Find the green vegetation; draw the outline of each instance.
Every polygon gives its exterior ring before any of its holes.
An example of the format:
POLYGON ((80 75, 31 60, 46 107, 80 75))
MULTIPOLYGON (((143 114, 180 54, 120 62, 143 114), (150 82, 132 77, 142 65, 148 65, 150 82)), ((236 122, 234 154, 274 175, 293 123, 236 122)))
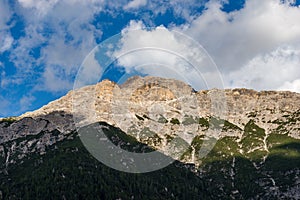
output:
POLYGON ((174 138, 174 137, 167 134, 165 137, 166 137, 167 143, 170 143, 174 138))
MULTIPOLYGON (((184 152, 181 158, 191 159, 192 153, 195 152, 195 160, 199 161, 201 167, 197 168, 191 164, 176 162, 163 169, 145 174, 131 174, 117 171, 106 166, 98 161, 86 150, 76 132, 71 133, 73 139, 61 141, 46 149, 47 153, 42 156, 36 153, 32 153, 15 164, 10 164, 5 174, 5 158, 0 156, 0 190, 4 199, 120 199, 235 199, 278 199, 277 193, 272 192, 273 183, 270 177, 275 181, 279 192, 284 192, 295 186, 299 178, 300 162, 300 140, 291 137, 286 134, 273 133, 269 135, 266 141, 269 152, 263 150, 265 134, 265 130, 258 126, 254 120, 250 120, 242 130, 235 125, 225 120, 212 119, 208 120, 203 118, 194 120, 205 126, 212 123, 214 127, 222 127, 222 131, 231 130, 238 130, 244 132, 240 142, 237 137, 223 137, 217 141, 202 135, 196 136, 189 146, 183 139, 170 135, 165 136, 169 143, 177 146, 180 152, 184 152), (206 157, 199 157, 199 151, 205 151, 206 148, 210 150, 206 157), (212 149, 209 149, 210 144, 214 144, 212 149), (264 156, 266 162, 261 162, 264 156)), ((104 127, 103 132, 112 143, 127 151, 142 153, 154 151, 148 145, 139 142, 133 137, 126 134, 119 129, 104 123, 99 124, 104 127)), ((150 144, 158 145, 163 141, 160 137, 148 129, 144 129, 141 134, 145 136, 144 141, 150 144)), ((4 144, 5 152, 14 143, 19 144, 24 141, 42 137, 45 132, 39 134, 25 137, 4 144)), ((51 134, 58 137, 59 132, 55 130, 51 134)), ((92 128, 93 124, 85 128, 92 128)), ((15 154, 14 159, 18 160, 15 154)))
POLYGON ((272 123, 284 126, 287 125, 293 125, 298 121, 300 120, 300 111, 296 111, 296 112, 289 114, 281 116, 284 118, 282 119, 277 119, 273 121, 270 122, 272 123))
POLYGON ((7 122, 12 123, 16 121, 17 120, 16 117, 7 117, 9 118, 4 118, 0 120, 0 122, 7 122))
POLYGON ((133 125, 129 127, 127 132, 129 136, 130 135, 136 137, 139 132, 138 128, 134 125, 133 125))
POLYGON ((295 139, 284 134, 272 134, 268 137, 267 141, 270 153, 269 154, 264 165, 263 166, 263 170, 267 171, 273 177, 276 182, 276 185, 281 188, 282 191, 286 190, 298 180, 297 170, 299 170, 300 162, 300 140, 295 139))
POLYGON ((255 111, 251 112, 247 115, 249 118, 255 118, 257 116, 257 112, 255 111))
POLYGON ((144 118, 136 114, 135 115, 138 120, 144 121, 144 118))
POLYGON ((162 115, 161 114, 158 120, 159 123, 168 123, 168 120, 162 115))
POLYGON ((284 118, 277 119, 272 121, 268 121, 268 123, 278 124, 276 125, 278 125, 275 131, 274 132, 278 134, 287 134, 289 129, 288 127, 293 126, 300 120, 300 111, 298 111, 288 114, 286 114, 282 116, 284 118))
POLYGON ((144 113, 143 118, 150 120, 150 118, 146 115, 144 113))
POLYGON ((233 130, 237 130, 242 131, 242 129, 236 125, 229 122, 230 121, 225 120, 224 122, 223 131, 233 130))
POLYGON ((180 122, 177 118, 172 118, 170 121, 170 123, 174 124, 178 124, 179 126, 180 122))
POLYGON ((225 120, 213 117, 210 117, 209 122, 209 128, 215 129, 222 130, 223 126, 224 126, 224 122, 225 120))
POLYGON ((244 130, 244 132, 242 140, 243 147, 245 147, 249 150, 250 149, 254 146, 263 146, 263 141, 262 141, 265 135, 265 130, 256 125, 253 120, 251 120, 245 125, 244 130))
POLYGON ((141 130, 140 134, 140 138, 145 138, 154 136, 156 133, 152 131, 151 131, 149 127, 145 127, 141 130))
MULTIPOLYGON (((107 138, 111 141, 116 145, 121 147, 123 149, 129 151, 133 151, 133 149, 142 149, 147 146, 138 142, 135 137, 131 136, 128 135, 121 131, 121 129, 117 128, 114 127, 109 125, 104 122, 99 122, 100 125, 108 127, 108 129, 102 129, 107 138), (121 141, 123 142, 120 142, 121 141), (138 147, 140 148, 137 148, 138 147)), ((97 123, 93 125, 97 125, 95 126, 98 127, 97 123)), ((93 126, 91 125, 87 126, 89 127, 93 126)))
MULTIPOLYGON (((194 137, 193 141, 192 142, 190 147, 181 155, 181 159, 187 158, 191 158, 191 155, 194 147, 195 151, 195 152, 199 152, 200 148, 201 149, 203 142, 203 140, 205 136, 201 135, 202 136, 198 136, 194 137)), ((196 156, 198 159, 198 154, 196 156)))
POLYGON ((209 127, 209 123, 208 120, 207 120, 204 118, 199 118, 198 121, 199 125, 203 127, 207 127, 208 128, 209 127))
POLYGON ((197 123, 196 119, 193 118, 193 116, 185 116, 183 122, 182 123, 183 125, 187 125, 196 124, 197 123))
MULTIPOLYGON (((270 134, 267 140, 268 146, 271 150, 270 149, 270 154, 268 159, 272 159, 274 157, 279 156, 283 156, 287 158, 294 159, 300 158, 300 144, 299 140, 293 138, 286 135, 280 134, 270 134)), ((297 166, 297 163, 281 163, 281 165, 277 167, 280 168, 278 169, 282 168, 289 167, 288 168, 297 166)))
POLYGON ((4 123, 4 127, 8 127, 9 126, 16 121, 17 121, 16 117, 10 117, 6 118, 0 119, 0 124, 3 123, 4 123))
POLYGON ((161 138, 156 134, 154 134, 154 135, 147 138, 141 140, 141 142, 142 142, 149 145, 150 146, 159 146, 162 142, 162 138, 161 138))
POLYGON ((252 120, 251 120, 245 125, 244 129, 244 133, 241 141, 243 148, 243 149, 250 160, 258 160, 259 163, 267 153, 264 149, 264 142, 263 142, 265 135, 265 130, 256 125, 254 121, 252 120))
MULTIPOLYGON (((0 173, 0 190, 4 199, 105 199, 196 199, 208 198, 211 194, 206 191, 207 186, 205 182, 193 174, 190 170, 185 168, 181 163, 177 162, 163 169, 153 172, 145 174, 133 174, 117 171, 104 165, 92 157, 87 151, 80 141, 79 137, 75 136, 74 140, 67 140, 57 143, 56 148, 52 147, 48 149, 45 155, 32 154, 21 163, 9 166, 7 174, 0 173)), ((109 138, 113 140, 116 136, 126 144, 129 140, 133 149, 137 145, 142 146, 133 137, 128 137, 118 129, 110 127, 107 129, 103 129, 109 138)))

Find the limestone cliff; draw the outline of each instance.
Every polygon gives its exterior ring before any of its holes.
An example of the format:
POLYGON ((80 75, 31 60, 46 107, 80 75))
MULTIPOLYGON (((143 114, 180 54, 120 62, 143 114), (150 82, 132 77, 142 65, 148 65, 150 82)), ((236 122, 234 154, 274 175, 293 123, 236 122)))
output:
MULTIPOLYGON (((92 85, 71 91, 65 96, 46 105, 35 111, 26 113, 18 117, 0 120, 0 157, 4 164, 0 166, 0 173, 5 173, 7 168, 11 165, 20 162, 24 158, 33 153, 45 154, 49 146, 55 146, 59 142, 67 139, 72 140, 77 129, 95 122, 102 121, 120 129, 137 140, 176 159, 196 166, 195 172, 201 177, 208 177, 220 170, 232 186, 232 196, 241 193, 234 184, 238 177, 236 171, 241 169, 238 159, 244 159, 251 164, 253 172, 258 174, 256 181, 266 192, 261 195, 265 197, 271 194, 275 197, 289 198, 293 196, 300 197, 298 186, 299 180, 299 150, 297 145, 300 140, 300 94, 286 91, 257 91, 246 89, 227 89, 223 90, 215 89, 210 90, 194 91, 192 87, 180 81, 154 77, 133 77, 120 85, 108 80, 92 85), (277 156, 287 156, 285 162, 291 161, 291 167, 285 169, 286 164, 275 173, 272 167, 278 164, 273 159, 277 156), (227 165, 214 168, 213 162, 226 159, 227 165), (212 142, 207 155, 201 156, 202 147, 212 142), (281 183, 286 175, 290 175, 289 184, 285 185, 281 183)), ((221 188, 227 186, 220 183, 221 188)))

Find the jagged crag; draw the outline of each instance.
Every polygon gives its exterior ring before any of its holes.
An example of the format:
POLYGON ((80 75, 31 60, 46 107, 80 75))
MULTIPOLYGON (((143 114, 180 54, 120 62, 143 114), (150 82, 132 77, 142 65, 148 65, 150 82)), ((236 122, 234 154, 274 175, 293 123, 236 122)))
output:
POLYGON ((29 112, 19 117, 0 119, 0 199, 300 199, 300 93, 265 91, 259 92, 247 89, 215 90, 194 91, 189 85, 175 80, 152 77, 133 77, 121 85, 105 80, 100 83, 71 91, 65 96, 33 112, 29 112), (111 169, 100 162, 91 155, 82 143, 77 130, 94 126, 100 126, 109 140, 124 150, 142 153, 157 150, 166 155, 173 157, 176 161, 167 167, 156 171, 143 174, 132 174, 111 169), (211 110, 219 94, 223 94, 225 105, 222 112, 222 119, 211 110), (201 148, 211 139, 215 143, 205 157, 200 155, 201 148))

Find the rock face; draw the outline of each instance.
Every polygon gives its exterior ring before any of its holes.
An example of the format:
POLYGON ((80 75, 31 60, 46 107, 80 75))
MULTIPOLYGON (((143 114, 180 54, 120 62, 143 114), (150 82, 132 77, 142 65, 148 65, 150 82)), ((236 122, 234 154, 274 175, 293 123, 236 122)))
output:
POLYGON ((65 113, 61 111, 54 111, 46 115, 41 115, 34 118, 30 117, 24 117, 18 120, 11 119, 0 122, 0 155, 3 155, 0 159, 0 172, 5 172, 7 168, 10 164, 16 164, 22 159, 33 153, 45 154, 48 146, 54 145, 58 142, 68 138, 70 134, 74 132, 75 128, 72 115, 65 113))
MULTIPOLYGON (((207 90, 196 92, 188 85, 180 81, 153 77, 132 77, 123 84, 118 85, 108 80, 105 80, 95 85, 89 86, 70 92, 65 96, 57 100, 52 102, 38 110, 26 113, 18 118, 30 117, 34 118, 38 116, 46 115, 55 111, 60 111, 73 115, 77 126, 86 125, 98 121, 104 121, 120 128, 124 131, 137 137, 146 128, 162 137, 168 135, 173 136, 178 134, 189 143, 195 135, 208 134, 204 132, 205 128, 197 123, 191 122, 200 120, 197 118, 203 118, 209 122, 211 117, 220 118, 229 122, 242 129, 250 120, 254 120, 257 125, 265 130, 267 135, 279 129, 283 132, 295 138, 300 138, 299 130, 300 126, 299 118, 300 102, 300 93, 285 92, 265 91, 259 92, 247 89, 207 90), (223 101, 219 109, 217 106, 219 100, 223 101), (185 136, 188 133, 192 133, 192 135, 185 136), (173 123, 178 120, 179 123, 173 123)), ((238 131, 230 130, 220 133, 214 137, 233 136, 238 136, 241 140, 242 134, 238 131)))
MULTIPOLYGON (((44 154, 48 146, 52 146, 65 139, 72 139, 72 133, 77 129, 95 122, 103 121, 120 129, 140 142, 144 143, 180 161, 193 164, 199 169, 194 171, 201 177, 206 177, 218 170, 225 170, 224 175, 232 186, 231 196, 238 198, 241 192, 234 187, 238 169, 237 164, 241 158, 249 161, 253 168, 263 179, 257 179, 256 183, 267 191, 263 196, 273 193, 274 197, 286 198, 299 196, 299 167, 283 169, 276 174, 268 167, 278 155, 280 145, 286 145, 288 149, 300 141, 300 94, 289 92, 263 91, 259 92, 247 89, 205 90, 196 92, 188 85, 180 81, 153 77, 132 77, 121 85, 105 80, 97 84, 71 91, 65 96, 44 106, 38 110, 26 113, 14 119, 3 119, 0 123, 0 155, 4 161, 6 167, 10 164, 16 162, 31 153, 36 152, 44 154), (211 165, 215 159, 226 159, 230 161, 228 166, 221 168, 215 168, 211 165), (283 186, 278 178, 286 174, 293 174, 288 187, 283 186)), ((300 154, 297 144, 297 148, 284 153, 298 159, 294 163, 298 164, 300 154)), ((221 188, 226 186, 220 184, 221 188)))

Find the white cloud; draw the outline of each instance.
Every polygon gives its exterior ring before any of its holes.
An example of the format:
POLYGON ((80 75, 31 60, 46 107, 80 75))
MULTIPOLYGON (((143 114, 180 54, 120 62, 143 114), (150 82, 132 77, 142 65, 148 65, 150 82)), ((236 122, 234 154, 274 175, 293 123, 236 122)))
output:
MULTIPOLYGON (((202 51, 201 46, 198 46, 196 42, 186 37, 185 36, 169 30, 163 26, 159 26, 152 30, 147 30, 144 25, 141 21, 131 21, 128 27, 122 30, 121 49, 115 52, 114 57, 120 57, 119 62, 122 66, 130 68, 135 66, 142 65, 146 63, 158 63, 172 67, 176 68, 177 66, 179 67, 183 65, 184 59, 191 62, 192 64, 196 62, 203 63, 202 68, 203 71, 210 69, 204 65, 208 62, 204 51, 202 51)), ((189 63, 185 63, 186 66, 189 63)))
MULTIPOLYGON (((102 34, 101 30, 97 29, 93 23, 95 15, 99 13, 108 7, 116 12, 120 13, 125 6, 128 12, 135 12, 136 9, 147 5, 147 9, 153 10, 155 14, 164 13, 168 8, 174 9, 180 5, 195 5, 195 1, 188 1, 184 4, 179 1, 169 1, 163 4, 159 1, 136 0, 128 1, 113 2, 102 0, 88 0, 84 1, 78 0, 19 0, 15 7, 18 16, 23 16, 25 25, 24 36, 13 42, 16 46, 10 53, 10 60, 14 63, 17 68, 17 77, 24 77, 24 79, 43 80, 39 85, 51 84, 42 78, 38 79, 32 77, 40 76, 44 77, 50 71, 57 68, 62 72, 63 79, 68 80, 74 76, 79 66, 84 58, 96 44, 96 40, 100 38, 102 34), (37 68, 42 69, 39 67, 45 68, 43 74, 37 73, 37 68), (38 58, 35 57, 33 50, 41 52, 38 58)), ((55 93, 59 89, 50 85, 46 88, 53 89, 55 93)), ((177 9, 176 13, 180 15, 184 12, 177 9)), ((65 91, 65 86, 61 88, 65 91)), ((7 49, 9 45, 4 48, 7 49)))
POLYGON ((69 88, 69 82, 75 75, 80 65, 84 58, 96 45, 96 40, 102 36, 102 31, 96 28, 92 23, 95 14, 101 12, 103 5, 103 1, 87 0, 88 1, 72 0, 19 0, 18 14, 24 18, 25 28, 24 33, 26 34, 16 41, 16 47, 11 52, 10 59, 18 69, 18 73, 23 75, 25 79, 38 76, 46 77, 47 75, 52 76, 48 79, 41 78, 35 79, 43 82, 37 82, 36 88, 41 87, 46 88, 53 92, 64 91, 69 88), (52 83, 48 80, 54 79, 53 75, 57 74, 58 70, 60 73, 57 79, 63 81, 60 89, 59 84, 52 83), (43 74, 35 74, 40 65, 43 67, 43 74), (39 57, 34 57, 32 50, 40 51, 39 57))
POLYGON ((207 50, 221 70, 224 77, 227 81, 226 85, 232 87, 238 87, 242 86, 249 87, 256 89, 278 89, 287 81, 291 82, 298 78, 300 73, 299 51, 300 41, 300 7, 290 6, 290 2, 282 2, 279 0, 270 0, 266 1, 256 0, 247 0, 244 8, 238 11, 226 13, 221 10, 222 6, 216 1, 207 2, 207 10, 201 15, 193 20, 191 24, 175 28, 176 30, 183 31, 201 43, 207 50), (291 51, 284 50, 287 45, 291 51))
POLYGON ((279 88, 277 89, 282 90, 286 90, 300 93, 300 79, 296 79, 298 80, 295 80, 291 82, 288 81, 283 84, 284 85, 279 88))
POLYGON ((0 82, 1 89, 5 89, 12 86, 13 85, 18 85, 22 83, 23 79, 19 77, 17 77, 11 78, 7 76, 4 73, 1 78, 1 84, 0 82))
MULTIPOLYGON (((2 43, 7 44, 1 46, 2 51, 10 48, 12 44, 16 44, 16 48, 11 51, 11 60, 18 68, 19 78, 22 74, 26 78, 31 76, 36 66, 45 66, 42 77, 49 75, 53 77, 48 79, 41 79, 43 87, 56 92, 59 90, 59 85, 55 86, 51 82, 55 75, 59 74, 58 81, 65 81, 61 86, 61 90, 68 88, 70 83, 83 59, 96 44, 96 39, 102 36, 102 32, 92 24, 94 15, 102 11, 107 4, 119 9, 126 7, 128 12, 137 12, 134 8, 145 7, 156 15, 164 13, 169 9, 174 11, 175 15, 182 16, 190 22, 183 26, 167 28, 161 26, 151 31, 147 31, 141 22, 131 22, 129 26, 123 30, 122 48, 115 57, 132 49, 147 46, 155 48, 128 54, 119 59, 120 64, 124 65, 127 70, 138 69, 148 73, 156 74, 163 73, 167 76, 179 76, 195 77, 185 61, 177 56, 162 49, 172 49, 188 59, 197 58, 201 60, 202 55, 193 55, 192 44, 186 43, 173 36, 171 30, 177 30, 190 36, 205 47, 220 68, 226 81, 226 86, 231 87, 243 86, 258 89, 276 89, 281 88, 285 85, 294 83, 299 78, 298 74, 299 64, 296 58, 289 60, 293 54, 280 55, 275 52, 283 52, 285 48, 290 49, 297 55, 300 45, 300 8, 290 6, 291 1, 270 0, 266 1, 256 0, 247 0, 244 9, 229 13, 222 12, 220 1, 211 1, 206 4, 207 8, 202 15, 195 14, 195 8, 203 5, 204 1, 190 0, 186 1, 176 0, 162 2, 157 0, 152 1, 142 0, 122 1, 115 3, 104 1, 88 0, 84 1, 78 0, 18 0, 19 4, 17 12, 24 17, 26 27, 24 31, 25 35, 16 41, 10 41, 10 36, 6 29, 0 33, 2 43), (271 71, 285 73, 275 80, 260 75, 271 71), (31 50, 41 46, 41 53, 38 59, 33 57, 31 50), (158 72, 153 63, 159 63, 161 70, 158 72), (134 33, 128 33, 128 29, 139 29, 134 33), (146 62, 148 67, 142 65, 146 62)), ((0 1, 0 25, 5 26, 11 15, 7 1, 0 1)), ((200 72, 206 77, 211 73, 210 69, 203 64, 200 72)))
POLYGON ((146 5, 147 4, 147 0, 134 0, 130 1, 126 6, 125 4, 124 9, 136 9, 146 5))
POLYGON ((82 64, 81 67, 78 72, 76 78, 74 85, 74 89, 77 89, 87 85, 91 85, 94 84, 100 80, 98 79, 100 79, 104 69, 103 68, 99 63, 96 57, 96 54, 100 52, 98 51, 102 51, 97 47, 93 49, 93 50, 85 59, 82 64))
MULTIPOLYGON (((267 54, 263 55, 259 55, 255 57, 251 60, 243 67, 237 70, 230 72, 226 77, 226 81, 230 87, 239 87, 254 88, 258 90, 263 90, 286 89, 291 88, 294 92, 297 88, 291 86, 294 85, 293 80, 300 79, 300 48, 284 47, 280 47, 277 49, 267 54)), ((300 92, 300 90, 297 91, 300 92)))
POLYGON ((148 1, 147 8, 153 12, 155 16, 157 15, 164 14, 168 11, 171 11, 176 17, 180 17, 186 19, 187 21, 191 21, 196 16, 193 16, 199 14, 197 11, 203 6, 204 6, 207 1, 208 0, 163 0, 165 1, 157 0, 150 0, 152 1, 148 1))
POLYGON ((66 77, 62 68, 56 67, 47 67, 44 72, 43 75, 42 79, 44 80, 43 83, 43 85, 39 85, 34 89, 37 90, 43 90, 55 92, 67 91, 71 89, 73 84, 72 80, 66 78, 66 77))
POLYGON ((10 19, 12 14, 12 12, 9 6, 9 1, 7 0, 1 0, 0 3, 0 30, 4 30, 8 28, 9 28, 7 24, 7 23, 10 19))
MULTIPOLYGON (((207 8, 203 14, 193 19, 191 15, 192 23, 177 27, 172 27, 171 29, 187 34, 205 47, 219 67, 225 80, 226 87, 244 87, 253 88, 259 90, 271 90, 285 88, 296 88, 294 87, 300 77, 300 24, 300 7, 291 6, 292 1, 268 0, 270 1, 248 0, 243 9, 229 13, 223 12, 221 3, 217 1, 211 1, 206 4, 207 8)), ((115 53, 115 57, 127 54, 119 58, 119 64, 123 66, 129 71, 133 69, 137 69, 147 73, 162 74, 166 74, 170 76, 176 76, 171 73, 166 73, 171 69, 181 74, 185 74, 189 77, 189 70, 182 70, 187 66, 176 56, 172 55, 168 52, 158 51, 158 49, 172 49, 185 57, 189 60, 195 58, 201 58, 201 55, 194 55, 190 44, 179 41, 177 37, 172 36, 172 32, 164 27, 158 27, 151 31, 147 30, 141 22, 136 22, 132 21, 122 32, 122 47, 120 51, 115 53), (150 46, 157 49, 142 49, 128 54, 131 50, 150 46), (160 63, 161 67, 154 67, 153 63, 160 63), (129 32, 129 29, 137 30, 129 32), (161 66, 168 66, 168 69, 161 66)), ((210 72, 210 68, 201 66, 201 72, 207 77, 210 72)))
POLYGON ((24 95, 20 100, 19 102, 20 106, 20 112, 23 112, 29 109, 32 104, 36 99, 34 96, 30 95, 24 95))
POLYGON ((15 75, 18 76, 23 76, 26 80, 26 78, 30 78, 30 76, 34 70, 39 64, 38 60, 34 58, 32 54, 31 55, 32 49, 39 47, 44 43, 46 42, 47 38, 43 35, 41 31, 41 27, 36 25, 37 24, 28 24, 24 30, 25 34, 26 35, 22 37, 15 41, 16 45, 16 47, 11 50, 10 53, 10 61, 13 62, 17 69, 20 74, 15 75))
POLYGON ((192 22, 192 23, 184 32, 190 35, 202 44, 214 58, 218 64, 222 67, 223 71, 239 68, 257 55, 263 53, 267 53, 274 50, 280 45, 288 43, 292 44, 296 41, 300 42, 300 21, 298 20, 300 17, 300 8, 296 7, 292 7, 287 4, 280 3, 280 0, 270 0, 266 1, 254 0, 247 0, 244 8, 233 13, 226 13, 221 10, 221 4, 214 2, 207 4, 208 9, 200 16, 192 22))
POLYGON ((2 53, 10 49, 12 45, 14 40, 11 35, 9 31, 10 25, 8 25, 8 23, 12 16, 12 12, 10 8, 9 3, 7 0, 4 0, 0 2, 0 53, 2 53))
POLYGON ((208 76, 212 74, 216 75, 217 70, 203 49, 197 43, 197 42, 179 33, 169 30, 163 26, 157 27, 152 30, 147 30, 142 22, 131 21, 128 27, 123 30, 121 40, 120 49, 114 52, 113 56, 118 59, 118 64, 125 67, 127 74, 135 71, 154 76, 158 76, 183 80, 190 84, 196 89, 205 88, 205 81, 211 87, 222 87, 222 83, 220 79, 216 79, 216 77, 208 76))
POLYGON ((59 1, 57 0, 18 0, 21 5, 25 8, 33 8, 40 14, 38 15, 42 15, 46 14, 48 10, 52 9, 54 5, 59 1))
POLYGON ((6 34, 6 36, 2 36, 4 37, 0 39, 0 53, 4 52, 10 49, 12 45, 14 40, 11 36, 10 34, 6 34))
POLYGON ((0 117, 4 117, 8 115, 8 114, 12 114, 8 111, 11 109, 9 109, 11 105, 11 101, 10 103, 5 97, 1 96, 1 93, 0 95, 0 103, 1 101, 0 108, 0 117))

